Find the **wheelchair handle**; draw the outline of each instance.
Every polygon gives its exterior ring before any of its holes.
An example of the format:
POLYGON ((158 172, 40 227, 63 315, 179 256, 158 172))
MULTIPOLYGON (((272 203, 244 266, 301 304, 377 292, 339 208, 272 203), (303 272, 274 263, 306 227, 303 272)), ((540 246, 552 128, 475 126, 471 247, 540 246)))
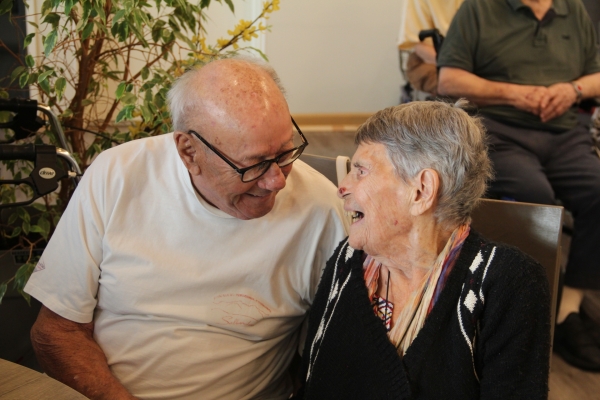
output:
POLYGON ((35 100, 24 99, 16 98, 11 99, 0 99, 0 111, 21 112, 32 110, 37 110, 38 106, 38 102, 35 100))
POLYGON ((36 152, 35 145, 32 144, 22 145, 0 144, 0 160, 23 160, 36 161, 36 152))

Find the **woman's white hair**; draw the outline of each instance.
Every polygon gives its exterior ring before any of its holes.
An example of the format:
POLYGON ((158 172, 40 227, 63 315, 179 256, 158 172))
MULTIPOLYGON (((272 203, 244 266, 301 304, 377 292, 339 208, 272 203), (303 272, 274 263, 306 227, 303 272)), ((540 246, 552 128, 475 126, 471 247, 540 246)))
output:
MULTIPOLYGON (((171 87, 167 95, 167 99, 171 115, 173 131, 179 131, 186 132, 191 128, 188 122, 195 117, 193 112, 197 107, 202 95, 197 89, 194 84, 202 68, 211 63, 222 59, 214 59, 206 63, 193 66, 177 79, 171 87)), ((234 60, 256 66, 268 74, 273 80, 283 95, 285 96, 285 91, 277 74, 273 68, 266 62, 258 58, 245 55, 237 55, 228 59, 234 60)))
POLYGON ((437 207, 434 214, 438 222, 455 226, 469 222, 471 212, 486 189, 488 180, 493 176, 491 163, 488 157, 485 130, 479 118, 469 116, 463 108, 469 103, 462 99, 453 104, 436 101, 418 101, 384 109, 375 114, 359 127, 355 139, 357 145, 365 143, 378 143, 383 144, 398 176, 405 181, 415 177, 421 170, 429 168, 435 170, 440 178, 440 187, 437 207))

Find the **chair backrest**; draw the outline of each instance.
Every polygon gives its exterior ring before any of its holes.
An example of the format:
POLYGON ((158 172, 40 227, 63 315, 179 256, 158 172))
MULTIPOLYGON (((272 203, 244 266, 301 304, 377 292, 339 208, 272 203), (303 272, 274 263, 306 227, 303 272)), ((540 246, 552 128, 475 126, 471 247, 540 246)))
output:
POLYGON ((301 154, 300 159, 321 173, 330 180, 337 186, 349 171, 350 165, 350 158, 345 156, 337 156, 337 158, 327 157, 309 154, 301 154))
POLYGON ((538 261, 546 270, 549 282, 551 295, 551 340, 553 335, 559 284, 562 224, 563 220, 563 207, 506 201, 483 199, 472 213, 472 227, 487 238, 515 246, 538 261))

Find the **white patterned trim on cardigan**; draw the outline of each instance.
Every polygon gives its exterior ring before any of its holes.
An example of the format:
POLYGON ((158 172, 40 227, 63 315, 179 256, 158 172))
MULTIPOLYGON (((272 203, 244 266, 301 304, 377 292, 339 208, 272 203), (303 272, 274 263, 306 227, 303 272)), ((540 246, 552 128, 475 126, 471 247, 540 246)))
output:
MULTIPOLYGON (((310 376, 319 353, 320 345, 313 357, 314 348, 318 341, 322 341, 329 325, 330 320, 333 316, 342 292, 352 275, 351 270, 347 277, 340 287, 336 276, 340 257, 343 252, 343 247, 340 250, 336 259, 331 286, 324 312, 310 349, 309 361, 306 379, 307 381, 310 376), (327 311, 335 298, 335 302, 328 318, 327 316, 327 311)), ((352 255, 355 250, 348 245, 348 238, 343 246, 347 245, 345 261, 347 261, 352 255)))

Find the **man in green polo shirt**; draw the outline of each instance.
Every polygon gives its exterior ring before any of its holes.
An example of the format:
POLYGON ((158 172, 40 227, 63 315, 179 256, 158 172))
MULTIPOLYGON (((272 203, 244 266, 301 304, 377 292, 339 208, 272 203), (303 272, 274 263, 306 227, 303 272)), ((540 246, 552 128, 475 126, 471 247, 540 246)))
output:
POLYGON ((490 187, 489 196, 527 202, 553 204, 558 197, 573 214, 575 225, 555 334, 555 348, 566 361, 582 369, 600 371, 600 348, 578 314, 585 289, 600 290, 600 160, 592 151, 592 140, 588 129, 577 120, 577 106, 582 99, 600 96, 600 61, 594 28, 580 0, 465 0, 452 22, 438 58, 439 76, 438 93, 455 97, 465 97, 479 106, 489 135, 490 153, 496 172, 496 178, 490 187))

